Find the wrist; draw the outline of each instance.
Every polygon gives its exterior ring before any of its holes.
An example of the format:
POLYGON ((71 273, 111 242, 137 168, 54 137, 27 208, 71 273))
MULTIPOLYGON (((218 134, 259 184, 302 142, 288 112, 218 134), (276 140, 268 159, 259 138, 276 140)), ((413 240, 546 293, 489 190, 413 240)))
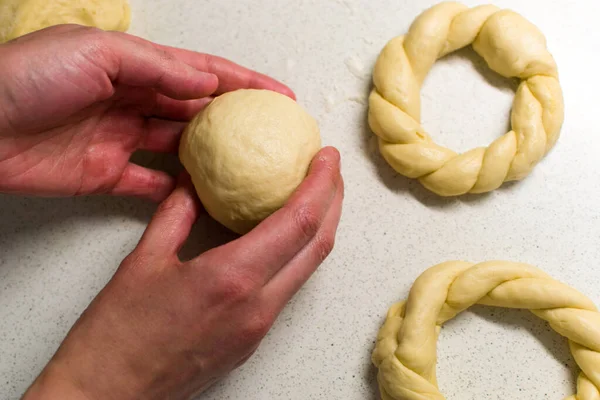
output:
POLYGON ((88 396, 68 374, 56 367, 51 362, 42 372, 23 396, 22 400, 52 400, 56 399, 67 400, 95 400, 88 396))

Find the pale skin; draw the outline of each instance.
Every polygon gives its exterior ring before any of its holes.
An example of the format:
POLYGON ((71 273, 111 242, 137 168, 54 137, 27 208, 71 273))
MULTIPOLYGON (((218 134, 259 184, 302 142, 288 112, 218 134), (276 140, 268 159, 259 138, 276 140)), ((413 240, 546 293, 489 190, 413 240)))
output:
POLYGON ((324 148, 314 157, 308 176, 284 207, 246 235, 184 263, 177 256, 202 208, 186 174, 176 178, 128 162, 131 154, 138 149, 160 152, 175 152, 184 124, 216 95, 240 88, 266 88, 294 97, 292 90, 266 76, 214 56, 157 45, 129 35, 74 26, 60 26, 40 31, 0 46, 0 192, 44 196, 67 196, 101 194, 135 196, 161 202, 139 243, 72 328, 62 345, 23 397, 27 400, 50 399, 80 400, 111 399, 187 399, 200 392, 251 357, 283 308, 331 251, 341 213, 343 188, 338 150, 324 148))

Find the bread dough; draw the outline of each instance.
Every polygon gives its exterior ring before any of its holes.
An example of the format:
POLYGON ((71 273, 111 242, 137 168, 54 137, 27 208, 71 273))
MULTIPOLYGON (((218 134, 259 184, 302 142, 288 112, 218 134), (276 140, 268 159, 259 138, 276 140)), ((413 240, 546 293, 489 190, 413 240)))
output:
POLYGON ((48 27, 61 24, 76 24, 97 27, 104 30, 126 31, 130 23, 130 10, 127 0, 0 0, 0 43, 5 42, 26 34, 48 27))
POLYGON ((600 314, 592 301, 574 289, 555 280, 540 270, 530 265, 503 261, 493 261, 476 264, 457 261, 450 261, 433 267, 424 272, 414 283, 406 302, 397 303, 390 308, 385 323, 378 334, 376 347, 371 358, 378 369, 378 382, 383 400, 444 400, 438 389, 436 379, 436 343, 442 325, 472 305, 477 304, 501 307, 528 309, 537 316, 547 321, 554 330, 569 340, 571 352, 582 371, 579 375, 577 385, 577 394, 567 400, 596 400, 600 398, 600 314))
POLYGON ((283 205, 305 177, 312 159, 322 146, 317 123, 305 110, 289 97, 268 90, 238 90, 218 97, 188 125, 182 137, 179 154, 182 162, 191 176, 199 196, 208 213, 215 219, 236 233, 244 234, 283 205))
POLYGON ((369 98, 369 125, 378 138, 380 151, 385 159, 397 172, 410 178, 418 178, 425 187, 442 196, 450 196, 491 191, 501 186, 503 182, 523 179, 554 145, 558 138, 564 116, 563 99, 555 61, 546 48, 545 36, 532 24, 514 12, 487 5, 469 8, 459 3, 449 2, 436 5, 422 13, 414 22, 406 35, 394 38, 384 48, 378 58, 373 74, 374 88, 369 98), (435 143, 420 124, 420 90, 424 79, 436 60, 469 44, 484 58, 491 69, 505 77, 519 77, 521 81, 514 100, 511 118, 512 130, 495 141, 489 147, 477 148, 460 155, 435 143))

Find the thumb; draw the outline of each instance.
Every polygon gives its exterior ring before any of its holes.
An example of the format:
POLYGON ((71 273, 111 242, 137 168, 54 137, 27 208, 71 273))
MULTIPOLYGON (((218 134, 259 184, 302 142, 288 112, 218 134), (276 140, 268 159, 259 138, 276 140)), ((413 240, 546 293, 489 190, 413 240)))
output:
POLYGON ((201 207, 190 178, 186 171, 179 176, 177 187, 166 200, 160 204, 138 245, 137 250, 148 253, 176 256, 188 237, 192 227, 198 216, 201 207))

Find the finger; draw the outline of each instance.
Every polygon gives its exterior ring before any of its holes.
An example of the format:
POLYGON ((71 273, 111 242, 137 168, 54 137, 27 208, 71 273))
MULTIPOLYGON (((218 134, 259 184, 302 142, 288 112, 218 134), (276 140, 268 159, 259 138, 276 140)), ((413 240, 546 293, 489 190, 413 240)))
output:
POLYGON ((172 98, 182 100, 201 98, 211 95, 218 87, 218 78, 213 74, 193 67, 168 52, 163 50, 149 42, 142 40, 132 40, 130 35, 112 32, 102 37, 106 40, 103 47, 107 55, 105 69, 111 81, 122 83, 126 85, 152 88, 165 95, 172 98))
POLYGON ((177 121, 188 122, 193 118, 205 107, 213 100, 213 97, 207 97, 190 100, 176 100, 160 94, 157 94, 151 116, 177 121))
POLYGON ((175 179, 165 172, 149 169, 129 162, 120 179, 108 194, 120 196, 131 196, 145 198, 158 202, 164 200, 172 191, 175 186, 175 179))
POLYGON ((198 99, 182 100, 173 99, 149 88, 136 87, 124 85, 120 85, 115 95, 118 99, 118 105, 125 107, 137 108, 144 117, 155 117, 177 121, 188 122, 207 105, 214 99, 210 96, 198 99))
POLYGON ((241 66, 224 58, 177 48, 155 44, 156 46, 173 55, 178 59, 191 66, 199 70, 213 74, 218 77, 219 84, 215 94, 221 94, 240 89, 263 89, 275 91, 290 97, 295 100, 296 96, 292 90, 282 83, 268 76, 241 66))
POLYGON ((161 203, 142 237, 138 246, 141 251, 148 251, 164 255, 171 255, 176 256, 188 237, 192 227, 198 216, 200 208, 190 177, 187 173, 182 173, 179 178, 176 189, 170 194, 168 198, 161 203))
POLYGON ((151 118, 146 120, 146 125, 144 129, 144 136, 138 145, 138 149, 151 151, 154 152, 173 153, 177 152, 181 135, 187 123, 151 118))
POLYGON ((240 89, 263 89, 275 91, 283 94, 295 100, 296 96, 292 90, 282 83, 268 76, 246 68, 220 57, 178 48, 157 44, 132 35, 121 33, 114 33, 120 35, 130 41, 145 46, 150 45, 166 53, 170 54, 190 66, 198 70, 213 74, 218 77, 218 88, 215 93, 216 95, 240 89))
MULTIPOLYGON (((155 152, 172 153, 177 153, 181 136, 190 119, 198 113, 204 106, 210 102, 210 97, 196 101, 190 99, 189 109, 190 117, 180 122, 176 120, 172 120, 157 118, 147 118, 144 129, 144 136, 138 145, 138 149, 146 150, 155 152)), ((172 104, 168 106, 178 107, 180 105, 172 104)), ((170 100, 176 102, 176 100, 170 100)))
POLYGON ((341 215, 344 193, 343 184, 340 184, 333 202, 329 210, 321 228, 317 234, 309 244, 305 247, 265 285, 262 294, 265 300, 265 304, 270 304, 274 313, 279 313, 289 301, 307 281, 329 254, 333 248, 336 234, 341 215))
POLYGON ((265 220, 251 232, 235 241, 214 250, 210 255, 218 258, 220 262, 232 265, 250 275, 253 280, 264 284, 281 268, 285 265, 303 248, 310 242, 320 230, 337 190, 337 186, 341 183, 339 171, 339 153, 333 148, 325 148, 314 158, 307 177, 285 206, 265 220))

